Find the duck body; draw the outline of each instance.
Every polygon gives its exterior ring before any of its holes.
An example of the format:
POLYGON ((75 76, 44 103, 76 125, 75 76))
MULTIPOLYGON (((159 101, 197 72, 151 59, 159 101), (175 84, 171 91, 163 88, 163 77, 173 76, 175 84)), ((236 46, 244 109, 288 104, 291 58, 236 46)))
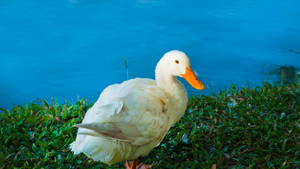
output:
POLYGON ((100 124, 104 126, 99 126, 100 133, 87 128, 79 128, 76 141, 72 143, 71 147, 76 155, 82 152, 96 161, 100 161, 107 164, 111 164, 127 160, 132 160, 141 156, 145 156, 154 148, 159 145, 170 128, 184 113, 187 103, 187 95, 183 85, 178 83, 179 87, 183 89, 177 96, 171 95, 158 86, 155 80, 149 79, 136 78, 131 80, 126 81, 120 84, 115 84, 108 87, 102 92, 98 100, 93 107, 89 109, 84 118, 81 124, 100 124))
POLYGON ((192 71, 188 57, 183 52, 177 51, 170 51, 163 56, 158 63, 155 70, 155 80, 143 78, 138 78, 126 81, 120 84, 111 85, 105 88, 94 105, 87 112, 81 124, 75 126, 79 128, 76 139, 71 145, 71 150, 76 154, 83 153, 94 160, 109 164, 136 159, 140 156, 145 156, 154 148, 158 146, 165 136, 172 125, 178 121, 184 113, 186 109, 188 100, 186 90, 176 77, 179 76, 184 78, 195 88, 200 90, 204 89, 202 82, 200 82, 192 71))

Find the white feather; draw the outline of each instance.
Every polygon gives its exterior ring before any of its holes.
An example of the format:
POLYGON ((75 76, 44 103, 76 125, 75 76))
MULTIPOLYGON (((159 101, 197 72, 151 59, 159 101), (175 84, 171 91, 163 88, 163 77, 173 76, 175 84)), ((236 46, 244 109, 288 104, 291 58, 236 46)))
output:
POLYGON ((138 78, 126 81, 120 84, 115 84, 108 87, 103 91, 94 106, 88 110, 81 124, 76 125, 79 127, 77 136, 75 141, 71 144, 71 148, 74 153, 78 154, 82 152, 93 159, 101 161, 105 163, 110 164, 122 161, 135 159, 141 156, 145 156, 154 148, 159 145, 170 128, 183 114, 186 108, 187 102, 187 95, 183 85, 174 77, 184 73, 185 67, 188 67, 190 63, 187 57, 184 53, 177 51, 173 51, 168 53, 161 59, 156 68, 156 80, 138 78), (179 60, 182 67, 169 66, 174 64, 174 59, 179 60))

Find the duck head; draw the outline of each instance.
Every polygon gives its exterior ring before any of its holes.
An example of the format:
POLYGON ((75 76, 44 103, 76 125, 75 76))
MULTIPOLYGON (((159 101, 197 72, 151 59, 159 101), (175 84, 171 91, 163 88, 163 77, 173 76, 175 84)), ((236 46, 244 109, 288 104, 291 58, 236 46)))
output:
POLYGON ((156 69, 156 74, 160 73, 171 77, 178 76, 184 78, 190 85, 196 89, 200 90, 204 90, 205 88, 203 84, 197 77, 193 71, 191 67, 191 65, 189 59, 186 54, 180 51, 176 50, 172 50, 172 51, 167 52, 161 59, 158 63, 156 69))

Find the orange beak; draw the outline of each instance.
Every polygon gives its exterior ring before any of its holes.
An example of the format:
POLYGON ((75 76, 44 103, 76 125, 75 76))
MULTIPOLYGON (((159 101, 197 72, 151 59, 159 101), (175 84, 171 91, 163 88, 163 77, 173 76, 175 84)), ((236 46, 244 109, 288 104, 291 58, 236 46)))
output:
POLYGON ((196 89, 200 90, 204 90, 205 88, 205 87, 202 82, 198 80, 198 79, 192 70, 193 69, 186 68, 185 74, 180 75, 190 84, 190 85, 196 89))

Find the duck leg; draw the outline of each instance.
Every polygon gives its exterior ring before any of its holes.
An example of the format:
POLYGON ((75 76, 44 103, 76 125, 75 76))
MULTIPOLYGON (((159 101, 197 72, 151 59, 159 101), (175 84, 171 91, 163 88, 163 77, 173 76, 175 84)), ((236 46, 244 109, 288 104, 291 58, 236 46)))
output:
POLYGON ((130 162, 132 164, 128 164, 130 163, 128 161, 124 162, 126 163, 124 164, 126 169, 136 169, 138 161, 136 158, 135 160, 134 160, 130 162))
POLYGON ((147 165, 143 163, 139 163, 138 165, 138 161, 137 159, 132 161, 131 161, 129 165, 129 162, 126 161, 124 165, 125 165, 125 169, 149 169, 153 166, 151 165, 147 165))

